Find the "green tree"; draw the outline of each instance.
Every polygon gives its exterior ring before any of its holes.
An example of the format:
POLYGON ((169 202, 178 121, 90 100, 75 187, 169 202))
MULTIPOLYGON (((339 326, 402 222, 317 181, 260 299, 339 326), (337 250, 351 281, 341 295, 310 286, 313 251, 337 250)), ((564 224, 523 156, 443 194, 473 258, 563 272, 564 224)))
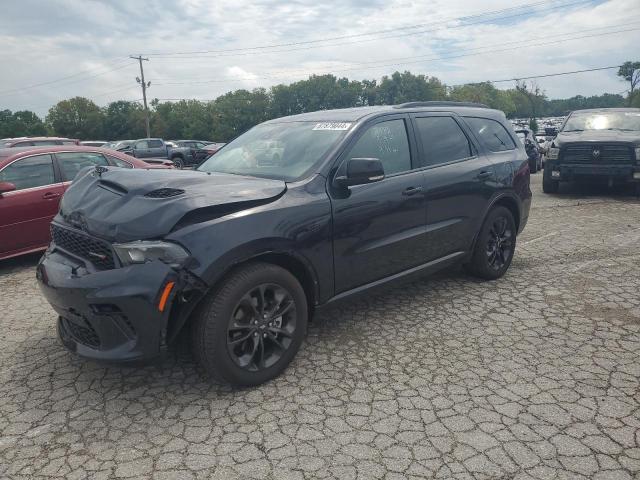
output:
POLYGON ((377 99, 380 104, 390 105, 413 101, 421 101, 442 100, 446 99, 446 87, 435 77, 429 77, 425 75, 415 75, 408 71, 402 73, 398 72, 393 73, 390 77, 384 76, 379 84, 377 92, 377 99))
POLYGON ((138 102, 126 101, 121 101, 110 102, 103 111, 104 119, 104 128, 103 132, 104 138, 109 140, 132 139, 144 137, 146 135, 144 119, 144 112, 142 107, 138 102))
POLYGON ((453 87, 449 94, 449 98, 454 101, 465 101, 485 104, 492 108, 498 109, 504 111, 507 116, 515 112, 516 106, 508 92, 497 89, 494 85, 488 82, 470 84, 453 87))
POLYGON ((255 125, 268 119, 268 113, 270 109, 270 98, 265 89, 254 89, 253 91, 241 90, 230 92, 217 98, 213 103, 212 108, 212 122, 211 129, 212 133, 210 137, 215 140, 227 142, 249 129, 255 125))
POLYGON ((47 130, 43 121, 33 112, 24 110, 24 111, 11 112, 10 110, 2 110, 0 113, 0 138, 24 136, 42 136, 47 134, 47 130))
POLYGON ((630 87, 628 97, 630 101, 634 95, 634 93, 636 88, 640 82, 640 61, 633 62, 628 61, 619 67, 617 75, 629 83, 630 87))
POLYGON ((82 139, 90 139, 101 138, 103 134, 103 128, 104 116, 102 111, 95 103, 88 99, 83 97, 75 97, 68 100, 63 100, 51 108, 47 116, 47 122, 52 128, 56 135, 82 139))

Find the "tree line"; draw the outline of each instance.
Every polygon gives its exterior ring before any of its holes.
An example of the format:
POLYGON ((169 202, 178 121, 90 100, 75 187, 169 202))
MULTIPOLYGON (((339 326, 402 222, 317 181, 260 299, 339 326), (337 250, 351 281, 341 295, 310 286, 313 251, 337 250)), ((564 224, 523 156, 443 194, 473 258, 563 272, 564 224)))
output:
MULTIPOLYGON (((307 79, 289 84, 251 90, 241 89, 224 94, 211 101, 186 100, 174 101, 151 100, 150 115, 152 136, 173 139, 190 138, 226 142, 257 124, 273 118, 324 109, 393 104, 411 101, 448 100, 478 102, 503 111, 509 118, 531 118, 545 116, 561 116, 574 109, 605 107, 640 106, 640 93, 635 89, 640 65, 637 61, 632 66, 630 79, 619 73, 622 78, 631 82, 631 89, 626 97, 620 94, 606 94, 588 97, 576 96, 571 98, 550 100, 534 83, 518 82, 515 88, 501 90, 488 82, 449 87, 437 78, 409 72, 396 72, 379 80, 351 80, 330 75, 312 75, 307 79)), ((29 111, 0 110, 0 138, 20 136, 54 135, 82 139, 103 139, 110 140, 143 138, 145 134, 144 110, 139 102, 119 100, 102 107, 82 96, 61 101, 52 107, 44 119, 29 111)))

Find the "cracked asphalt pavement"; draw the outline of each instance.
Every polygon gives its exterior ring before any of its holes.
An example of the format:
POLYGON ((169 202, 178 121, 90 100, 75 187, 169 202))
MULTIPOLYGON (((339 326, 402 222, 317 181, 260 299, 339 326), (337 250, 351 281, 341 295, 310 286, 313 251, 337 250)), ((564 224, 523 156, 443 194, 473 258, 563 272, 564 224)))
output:
POLYGON ((444 478, 449 479, 575 479, 620 480, 640 477, 640 201, 629 192, 572 186, 555 196, 541 193, 541 174, 532 176, 534 198, 529 224, 518 240, 517 254, 507 275, 497 282, 482 283, 457 270, 380 292, 320 314, 310 328, 308 338, 290 368, 278 379, 255 389, 235 390, 210 383, 196 368, 187 348, 176 347, 162 364, 143 367, 105 366, 79 359, 64 350, 55 337, 55 315, 38 291, 35 278, 36 256, 0 262, 0 478, 114 478, 203 479, 207 478, 340 479, 444 478))

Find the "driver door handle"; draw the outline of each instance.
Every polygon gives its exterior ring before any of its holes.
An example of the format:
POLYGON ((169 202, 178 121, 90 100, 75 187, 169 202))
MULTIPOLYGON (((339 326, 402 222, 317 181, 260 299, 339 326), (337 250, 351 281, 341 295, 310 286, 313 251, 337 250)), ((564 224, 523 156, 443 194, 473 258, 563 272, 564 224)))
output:
POLYGON ((481 171, 477 176, 476 178, 479 179, 484 179, 488 178, 492 176, 492 172, 490 171, 481 171))
POLYGON ((423 192, 423 188, 421 187, 407 187, 402 193, 402 195, 407 196, 411 196, 423 192))

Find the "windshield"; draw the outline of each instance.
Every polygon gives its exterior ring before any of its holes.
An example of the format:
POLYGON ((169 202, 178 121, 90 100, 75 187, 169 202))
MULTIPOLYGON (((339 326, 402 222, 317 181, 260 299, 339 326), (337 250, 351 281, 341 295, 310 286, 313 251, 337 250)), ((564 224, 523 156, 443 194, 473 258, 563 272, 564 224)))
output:
POLYGON ((232 141, 197 168, 201 171, 236 174, 291 181, 302 178, 321 162, 331 147, 335 145, 350 127, 349 123, 288 122, 263 124, 257 126, 232 141))
POLYGON ((577 112, 571 115, 568 119, 562 131, 565 132, 591 130, 611 130, 634 131, 640 131, 640 111, 636 112, 604 112, 588 112, 583 113, 577 112))

